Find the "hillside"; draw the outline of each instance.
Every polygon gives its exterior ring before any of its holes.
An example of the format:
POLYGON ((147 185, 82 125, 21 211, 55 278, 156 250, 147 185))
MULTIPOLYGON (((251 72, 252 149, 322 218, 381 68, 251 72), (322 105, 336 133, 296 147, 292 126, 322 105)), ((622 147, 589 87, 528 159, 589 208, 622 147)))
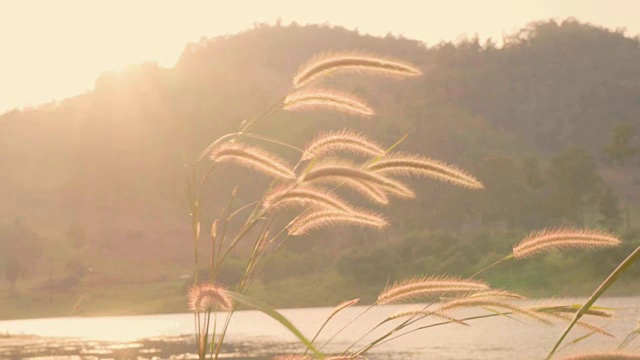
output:
MULTIPOLYGON (((458 164, 478 175, 487 185, 487 191, 479 195, 429 182, 416 183, 419 201, 398 203, 390 217, 395 226, 381 236, 357 230, 341 232, 339 238, 323 239, 323 233, 308 239, 309 248, 293 243, 266 274, 265 284, 279 279, 278 286, 295 286, 309 274, 325 273, 322 279, 346 296, 345 285, 354 280, 368 289, 404 273, 476 269, 502 253, 525 232, 539 227, 566 224, 607 226, 619 231, 636 243, 633 229, 640 198, 629 196, 638 190, 634 165, 621 166, 606 160, 603 153, 615 128, 628 123, 633 130, 640 125, 640 40, 574 20, 532 23, 506 40, 502 47, 472 39, 429 47, 417 41, 394 37, 377 38, 338 28, 315 26, 261 26, 237 35, 202 40, 187 46, 174 68, 163 68, 151 63, 134 65, 121 72, 102 73, 91 92, 36 108, 11 111, 0 116, 0 223, 9 229, 16 220, 33 231, 39 244, 18 288, 21 295, 32 300, 35 289, 47 289, 61 306, 47 313, 64 313, 69 302, 99 286, 108 290, 140 283, 171 294, 169 304, 158 304, 152 311, 176 311, 186 281, 179 276, 190 272, 192 258, 183 165, 216 137, 235 130, 240 122, 264 110, 287 91, 292 76, 303 61, 320 52, 352 49, 402 58, 419 66, 426 73, 421 79, 401 82, 353 77, 334 84, 369 100, 379 113, 373 120, 354 119, 329 113, 278 114, 258 131, 301 147, 321 129, 341 127, 358 129, 389 146, 410 130, 402 148, 458 164), (389 264, 387 273, 367 268, 366 263, 381 260, 392 251, 403 266, 389 264), (608 223, 601 222, 603 197, 608 187, 617 212, 608 223), (57 293, 73 287, 70 299, 57 293), (372 252, 362 251, 362 244, 371 244, 372 252), (290 278, 291 269, 299 269, 298 277, 290 278), (281 270, 286 259, 289 272, 281 270)), ((243 171, 230 168, 225 181, 211 185, 206 219, 217 214, 236 180, 240 183, 239 201, 246 203, 257 197, 255 179, 247 179, 243 171)), ((279 305, 292 306, 336 301, 315 296, 296 304, 286 303, 286 299, 273 299, 279 305)), ((0 302, 12 305, 1 317, 22 310, 0 290, 0 302)), ((626 250, 602 254, 605 263, 614 263, 626 250)), ((563 266, 559 259, 547 259, 548 273, 563 266)), ((540 279, 532 275, 520 286, 525 289, 540 279)), ((501 275, 495 277, 502 285, 516 281, 501 275)), ((557 288, 568 293, 585 291, 587 285, 579 289, 557 288)), ((136 311, 124 304, 122 312, 136 311)), ((99 305, 86 311, 101 312, 99 305)), ((564 263, 580 263, 579 257, 564 263)))

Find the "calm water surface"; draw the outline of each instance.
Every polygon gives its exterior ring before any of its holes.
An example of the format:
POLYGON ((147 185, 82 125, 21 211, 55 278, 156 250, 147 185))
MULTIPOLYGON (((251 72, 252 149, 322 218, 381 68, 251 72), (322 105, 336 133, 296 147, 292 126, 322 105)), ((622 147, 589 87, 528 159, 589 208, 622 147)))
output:
MULTIPOLYGON (((0 359, 130 359, 186 359, 194 357, 193 314, 158 315, 84 318, 79 317, 0 321, 0 359)), ((503 317, 476 320, 468 326, 452 324, 434 327, 405 336, 374 349, 369 355, 369 359, 542 359, 565 327, 562 323, 547 327, 527 319, 514 320, 503 317)), ((277 354, 299 352, 302 348, 288 331, 278 323, 260 312, 252 311, 241 311, 234 314, 224 350, 226 359, 268 359, 277 354)), ((625 336, 639 326, 640 310, 640 297, 604 298, 597 305, 618 308, 616 320, 600 320, 596 323, 615 335, 614 339, 596 334, 562 352, 567 354, 578 351, 615 349, 625 336)), ((374 308, 361 317, 337 337, 325 350, 331 351, 343 350, 357 340, 382 319, 406 307, 393 305, 374 308)), ((307 336, 312 337, 318 327, 331 312, 332 308, 284 309, 280 311, 307 336)), ((367 308, 354 306, 337 315, 319 338, 318 343, 323 343, 331 335, 367 308)), ((556 299, 541 301, 531 301, 526 305, 579 303, 585 299, 556 299)), ((483 310, 467 310, 456 313, 457 318, 482 314, 483 310)), ((588 333, 578 328, 569 336, 570 340, 588 333)), ((389 327, 382 327, 365 339, 371 339, 389 327)), ((420 325, 426 325, 433 322, 425 320, 420 325)), ((640 346, 640 340, 630 347, 640 346)))

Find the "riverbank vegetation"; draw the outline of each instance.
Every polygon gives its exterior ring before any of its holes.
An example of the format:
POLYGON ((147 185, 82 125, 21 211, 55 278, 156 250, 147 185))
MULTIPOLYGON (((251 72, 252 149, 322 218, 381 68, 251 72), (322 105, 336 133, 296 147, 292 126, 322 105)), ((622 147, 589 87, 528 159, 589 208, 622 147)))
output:
MULTIPOLYGON (((414 41, 396 37, 376 38, 337 28, 261 26, 239 35, 191 44, 173 69, 164 69, 150 63, 131 67, 120 73, 104 73, 96 82, 96 89, 76 97, 36 108, 12 111, 0 116, 0 172, 12 175, 2 180, 0 263, 4 284, 0 297, 0 318, 31 316, 184 311, 184 291, 192 281, 192 248, 186 242, 183 160, 275 100, 273 96, 287 87, 294 68, 315 52, 346 47, 396 55, 421 67, 426 76, 411 82, 335 80, 337 85, 371 101, 379 111, 376 121, 355 120, 354 129, 366 126, 368 135, 387 145, 408 134, 402 148, 458 163, 485 183, 485 191, 472 193, 440 184, 409 181, 420 201, 399 201, 388 219, 395 226, 379 235, 352 228, 310 237, 303 245, 289 241, 257 280, 252 293, 278 307, 332 305, 353 295, 373 299, 382 285, 415 273, 452 273, 469 276, 509 252, 510 246, 534 229, 566 225, 598 227, 620 234, 624 241, 621 248, 577 254, 553 253, 485 276, 492 285, 516 290, 528 296, 587 295, 604 275, 598 268, 611 268, 638 243, 637 155, 638 83, 636 68, 640 55, 637 38, 570 20, 532 24, 506 40, 503 46, 474 39, 428 47, 414 41), (299 292, 299 299, 275 295, 271 289, 299 292), (326 284, 330 292, 313 290, 310 279, 326 284), (278 48, 294 48, 285 56, 278 48)), ((349 127, 346 118, 329 114, 281 113, 272 118, 282 140, 301 148, 321 129, 349 127)), ((230 287, 238 283, 236 273, 250 248, 239 247, 220 274, 230 287)), ((212 219, 235 184, 224 182, 208 190, 214 200, 205 211, 212 219)), ((240 181, 239 203, 256 197, 254 178, 240 181)), ((612 289, 612 294, 637 293, 638 285, 630 279, 627 285, 612 289)), ((271 126, 257 127, 266 136, 274 135, 271 126)), ((229 175, 243 174, 241 170, 229 169, 229 175)))

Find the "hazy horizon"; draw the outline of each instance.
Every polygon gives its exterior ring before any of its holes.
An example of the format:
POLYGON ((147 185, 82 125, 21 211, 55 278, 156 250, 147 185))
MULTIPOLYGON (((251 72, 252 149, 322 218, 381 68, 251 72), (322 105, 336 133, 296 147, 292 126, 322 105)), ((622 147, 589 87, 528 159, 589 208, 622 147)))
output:
POLYGON ((54 3, 27 1, 11 4, 0 12, 0 40, 4 49, 4 63, 0 70, 0 113, 27 106, 34 106, 76 95, 92 89, 96 78, 104 71, 118 71, 131 64, 152 61, 166 67, 172 67, 187 43, 206 37, 213 37, 241 32, 250 28, 256 23, 275 24, 279 19, 284 24, 330 24, 367 34, 383 36, 389 33, 424 42, 429 45, 475 35, 483 39, 492 38, 500 42, 503 35, 510 35, 530 22, 573 17, 581 21, 612 29, 627 28, 626 35, 635 36, 640 32, 640 23, 634 15, 640 8, 640 4, 622 0, 610 1, 606 8, 599 7, 596 1, 564 1, 560 4, 550 0, 537 1, 527 0, 516 5, 509 1, 493 0, 480 3, 453 1, 445 4, 439 3, 435 12, 431 2, 399 1, 389 4, 355 1, 346 3, 332 0, 316 5, 286 1, 277 1, 268 3, 236 2, 221 9, 213 2, 192 1, 188 3, 156 3, 144 1, 129 4, 119 1, 104 3, 81 2, 68 0, 54 3))

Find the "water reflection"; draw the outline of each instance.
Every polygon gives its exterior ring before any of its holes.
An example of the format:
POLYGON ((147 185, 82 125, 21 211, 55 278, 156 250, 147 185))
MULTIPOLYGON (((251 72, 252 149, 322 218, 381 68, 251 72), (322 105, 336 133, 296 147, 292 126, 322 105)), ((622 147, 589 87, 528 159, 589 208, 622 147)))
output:
MULTIPOLYGON (((195 340, 192 335, 193 331, 193 314, 167 314, 163 315, 91 318, 70 318, 0 321, 0 334, 9 333, 10 337, 0 337, 0 359, 77 359, 184 359, 195 358, 195 340), (37 336, 19 335, 32 334, 37 336)), ((378 360, 387 359, 538 359, 544 357, 566 325, 561 323, 548 327, 527 321, 519 322, 501 317, 474 321, 471 326, 449 325, 437 327, 425 332, 417 332, 375 349, 369 358, 378 360)), ((225 359, 269 359, 278 354, 300 352, 301 346, 285 328, 262 313, 251 311, 239 311, 234 316, 223 351, 225 359)), ((616 339, 595 335, 568 350, 614 350, 629 332, 638 327, 640 297, 603 299, 598 305, 618 308, 616 320, 599 320, 595 322, 615 335, 616 339)), ((336 338, 337 342, 323 349, 331 352, 345 349, 387 316, 401 309, 403 305, 372 308, 355 324, 336 338)), ((311 337, 333 308, 314 308, 310 309, 290 309, 281 312, 305 334, 311 337)), ((337 315, 319 338, 320 344, 362 311, 365 307, 352 307, 337 315)), ((553 303, 581 303, 584 299, 531 301, 531 306, 553 303)), ((458 317, 482 314, 481 308, 458 313, 458 317)), ((576 329, 569 340, 586 334, 585 330, 576 329)), ((370 340, 386 329, 382 326, 365 340, 370 340)))
MULTIPOLYGON (((6 338, 0 340, 0 359, 7 359, 102 359, 197 359, 198 355, 192 352, 195 348, 193 337, 186 336, 168 337, 129 342, 88 341, 83 339, 61 338, 24 337, 6 338)), ((271 354, 264 352, 264 348, 271 348, 277 353, 282 353, 292 351, 292 345, 282 344, 259 344, 228 344, 223 349, 224 359, 269 359, 271 354)))

